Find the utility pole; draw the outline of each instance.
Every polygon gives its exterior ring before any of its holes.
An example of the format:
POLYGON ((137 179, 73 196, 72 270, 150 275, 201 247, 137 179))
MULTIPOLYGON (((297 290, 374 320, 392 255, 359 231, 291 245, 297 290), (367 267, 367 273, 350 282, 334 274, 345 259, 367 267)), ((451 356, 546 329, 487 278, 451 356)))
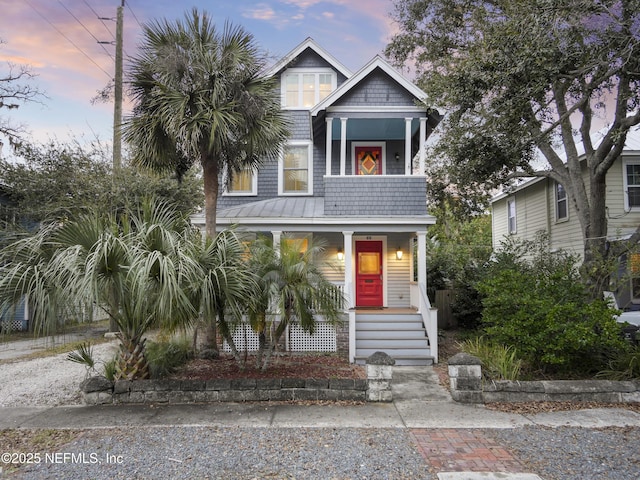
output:
POLYGON ((125 0, 121 0, 121 6, 117 7, 116 30, 115 74, 114 83, 114 107, 113 130, 113 166, 114 170, 119 169, 122 164, 122 152, 121 148, 122 138, 121 130, 122 118, 122 110, 123 70, 123 9, 125 4, 125 0))

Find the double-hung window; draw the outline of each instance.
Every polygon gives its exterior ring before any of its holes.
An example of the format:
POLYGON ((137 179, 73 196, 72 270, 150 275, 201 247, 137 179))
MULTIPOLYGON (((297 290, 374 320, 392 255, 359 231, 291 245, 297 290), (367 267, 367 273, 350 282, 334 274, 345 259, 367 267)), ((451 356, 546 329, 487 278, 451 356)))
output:
POLYGON ((568 206, 567 193, 563 185, 559 183, 555 183, 555 194, 556 216, 556 221, 562 221, 568 219, 568 206))
POLYGON ((309 109, 328 96, 337 87, 337 75, 332 69, 321 70, 295 69, 289 69, 281 76, 282 88, 282 104, 284 108, 297 109, 309 109))
POLYGON ((508 199, 507 202, 507 208, 508 230, 508 234, 515 234, 517 230, 516 215, 516 204, 515 199, 508 199))
POLYGON ((310 195, 313 193, 312 188, 313 181, 312 160, 312 151, 310 142, 291 142, 284 147, 282 156, 279 165, 279 195, 310 195))
POLYGON ((627 210, 640 208, 640 162, 628 161, 624 163, 625 175, 624 179, 625 197, 625 209, 627 210))

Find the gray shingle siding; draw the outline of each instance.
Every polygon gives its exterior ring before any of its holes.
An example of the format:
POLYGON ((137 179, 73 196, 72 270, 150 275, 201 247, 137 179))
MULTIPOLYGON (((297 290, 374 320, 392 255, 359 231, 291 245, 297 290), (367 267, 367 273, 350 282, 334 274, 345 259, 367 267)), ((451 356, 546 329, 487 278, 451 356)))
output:
POLYGON ((312 133, 311 132, 311 121, 310 112, 307 110, 288 110, 284 112, 289 122, 290 122, 291 140, 311 140, 312 133))
POLYGON ((407 216, 427 214, 426 203, 426 182, 424 177, 388 177, 369 176, 365 177, 325 177, 325 215, 333 216, 350 215, 380 216, 391 215, 400 215, 407 216))
POLYGON ((355 87, 335 103, 336 106, 369 106, 374 105, 397 106, 414 106, 416 100, 414 96, 410 94, 398 83, 380 69, 376 69, 366 77, 355 87))

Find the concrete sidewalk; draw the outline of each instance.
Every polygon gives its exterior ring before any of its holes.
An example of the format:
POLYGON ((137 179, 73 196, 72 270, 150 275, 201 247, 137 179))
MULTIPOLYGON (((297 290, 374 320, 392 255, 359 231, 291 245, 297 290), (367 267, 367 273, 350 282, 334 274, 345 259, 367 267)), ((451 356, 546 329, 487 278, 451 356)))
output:
POLYGON ((527 472, 528 466, 513 455, 508 449, 486 434, 487 429, 512 429, 530 425, 550 427, 571 426, 590 427, 623 426, 640 427, 640 414, 623 409, 596 409, 526 415, 497 412, 480 405, 466 405, 453 402, 447 390, 440 385, 433 367, 394 367, 393 402, 388 404, 368 403, 359 405, 329 404, 295 404, 266 402, 175 405, 162 404, 148 405, 127 405, 0 408, 0 429, 92 429, 140 427, 155 428, 169 427, 268 428, 406 429, 412 442, 439 480, 541 480, 538 475, 527 472))

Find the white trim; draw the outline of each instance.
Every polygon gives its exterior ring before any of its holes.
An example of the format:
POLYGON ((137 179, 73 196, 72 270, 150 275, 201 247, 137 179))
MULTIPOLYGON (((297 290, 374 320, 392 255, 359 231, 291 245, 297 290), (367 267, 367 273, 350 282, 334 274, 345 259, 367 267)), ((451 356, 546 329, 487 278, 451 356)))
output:
POLYGON ((507 199, 506 203, 507 217, 507 234, 517 234, 517 206, 515 197, 507 199), (513 217, 510 216, 510 204, 513 204, 513 217), (512 230, 511 226, 511 218, 513 218, 514 225, 512 230))
POLYGON ((555 181, 553 183, 554 207, 554 215, 555 223, 561 223, 569 221, 569 208, 568 193, 562 184, 555 181), (566 206, 565 207, 566 215, 563 217, 558 217, 559 209, 558 186, 562 187, 565 193, 564 201, 566 206))
POLYGON ((332 55, 319 45, 310 37, 308 37, 295 47, 270 68, 265 72, 265 76, 270 77, 276 74, 290 63, 308 48, 309 48, 320 56, 339 72, 348 78, 352 75, 352 72, 347 68, 332 55))
POLYGON ((344 112, 353 113, 420 113, 424 114, 426 110, 424 107, 408 106, 387 106, 374 105, 370 106, 333 106, 327 107, 326 111, 329 113, 346 113, 344 112))
MULTIPOLYGON (((387 74, 398 83, 406 90, 420 101, 426 101, 426 93, 404 77, 380 56, 376 56, 368 63, 330 95, 314 107, 311 111, 311 115, 315 116, 320 112, 328 108, 340 98, 347 93, 369 74, 377 68, 379 68, 387 74)), ((420 111, 424 112, 427 106, 420 111)))
POLYGON ((294 140, 286 143, 285 148, 289 146, 306 146, 308 154, 308 162, 307 166, 308 170, 308 179, 307 177, 308 187, 306 192, 284 192, 284 148, 278 158, 278 196, 313 196, 313 153, 312 142, 306 140, 302 141, 298 140, 294 140))
POLYGON ((359 177, 363 176, 356 173, 357 169, 355 154, 356 147, 364 147, 368 146, 375 147, 381 147, 382 152, 381 167, 381 175, 386 175, 386 142, 378 142, 356 141, 351 141, 351 156, 353 176, 359 177))
MULTIPOLYGON (((630 165, 640 165, 640 160, 627 158, 623 158, 622 166, 623 184, 624 211, 627 212, 636 211, 640 211, 640 206, 631 207, 629 203, 629 198, 628 189, 629 187, 627 177, 627 167, 630 165)), ((637 186, 640 187, 640 185, 637 186)))
POLYGON ((351 261, 352 261, 352 274, 353 294, 354 296, 353 301, 353 305, 355 308, 357 302, 356 283, 356 245, 357 241, 381 241, 382 243, 383 281, 383 307, 387 307, 388 303, 387 296, 387 280, 388 273, 387 258, 388 254, 387 247, 387 235, 353 235, 352 238, 353 243, 352 248, 353 253, 351 261))

